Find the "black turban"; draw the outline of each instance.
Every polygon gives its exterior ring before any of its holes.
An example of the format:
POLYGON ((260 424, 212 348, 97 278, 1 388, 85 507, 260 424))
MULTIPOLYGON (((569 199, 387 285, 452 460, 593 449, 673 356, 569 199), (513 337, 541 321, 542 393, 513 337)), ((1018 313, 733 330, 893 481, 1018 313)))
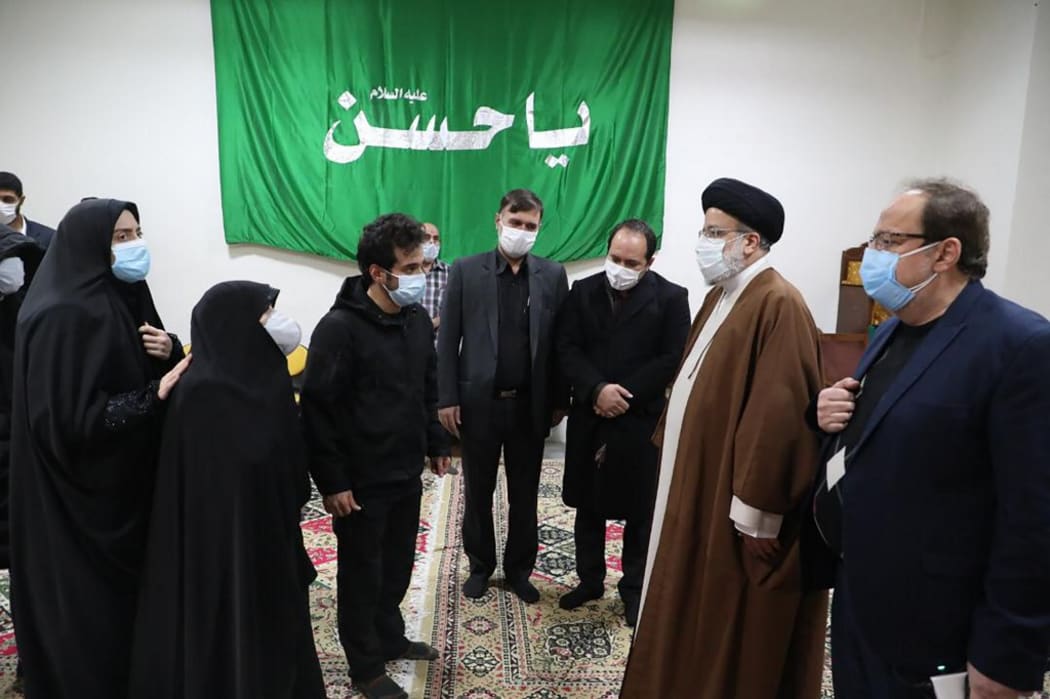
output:
POLYGON ((766 192, 736 179, 722 178, 711 183, 702 194, 702 207, 705 212, 710 208, 715 207, 734 217, 763 236, 770 243, 776 243, 782 237, 784 222, 784 211, 780 201, 766 192))

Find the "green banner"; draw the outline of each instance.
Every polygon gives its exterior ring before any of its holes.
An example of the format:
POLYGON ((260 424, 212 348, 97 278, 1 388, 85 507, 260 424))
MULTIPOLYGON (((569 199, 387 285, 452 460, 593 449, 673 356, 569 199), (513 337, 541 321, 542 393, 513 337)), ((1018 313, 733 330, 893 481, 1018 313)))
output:
POLYGON ((663 215, 668 87, 673 0, 533 0, 527 4, 476 0, 212 0, 223 212, 226 242, 258 244, 352 260, 362 226, 380 214, 398 210, 435 223, 442 231, 442 258, 449 260, 496 247, 494 218, 501 195, 512 188, 532 188, 546 204, 535 253, 563 261, 604 256, 607 230, 623 217, 642 217, 660 231, 663 215))

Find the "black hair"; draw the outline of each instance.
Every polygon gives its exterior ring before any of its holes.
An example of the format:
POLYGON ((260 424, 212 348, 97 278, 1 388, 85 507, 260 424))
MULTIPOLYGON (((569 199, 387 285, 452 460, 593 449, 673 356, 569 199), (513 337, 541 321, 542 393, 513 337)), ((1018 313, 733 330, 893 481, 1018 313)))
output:
POLYGON ((500 202, 499 211, 506 209, 512 213, 538 211, 542 219, 543 212, 543 204, 539 197, 533 191, 526 189, 514 189, 505 194, 500 202))
POLYGON ((2 171, 0 174, 0 190, 9 190, 14 192, 19 197, 23 197, 23 185, 20 179, 14 174, 10 172, 2 171))
POLYGON ((657 248, 657 241, 656 234, 648 223, 640 219, 633 218, 625 220, 615 225, 610 232, 607 245, 607 250, 611 248, 611 244, 615 236, 620 230, 625 229, 644 236, 646 241, 646 261, 652 260, 657 248))
POLYGON ((366 287, 370 286, 372 282, 368 269, 374 264, 388 271, 396 264, 397 258, 395 249, 399 249, 406 253, 410 253, 422 246, 425 237, 422 225, 414 218, 406 214, 399 213, 383 214, 363 228, 363 232, 358 244, 357 259, 366 287))

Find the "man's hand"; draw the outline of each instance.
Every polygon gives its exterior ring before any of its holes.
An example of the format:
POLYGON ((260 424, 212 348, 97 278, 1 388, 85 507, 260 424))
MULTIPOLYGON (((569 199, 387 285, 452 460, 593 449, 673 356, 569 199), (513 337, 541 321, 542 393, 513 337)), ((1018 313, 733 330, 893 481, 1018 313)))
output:
POLYGON ((158 388, 158 398, 162 401, 166 400, 188 367, 192 360, 192 353, 183 359, 172 369, 161 378, 158 388))
POLYGON ((817 416, 818 426, 825 432, 831 434, 838 433, 844 430, 852 417, 855 407, 855 396, 860 388, 860 382, 853 378, 845 378, 820 392, 817 403, 817 416))
POLYGON ((459 428, 461 424, 460 406, 450 406, 448 407, 439 409, 439 420, 444 428, 455 437, 460 438, 460 433, 459 428))
POLYGON ((439 317, 434 317, 432 320, 432 324, 435 331, 439 329, 440 325, 440 317, 438 316, 439 317))
POLYGON ((146 351, 149 356, 162 360, 166 360, 170 358, 173 350, 173 344, 170 336, 163 330, 155 328, 148 323, 146 323, 138 329, 141 336, 146 351))
POLYGON ((439 477, 445 476, 449 471, 451 464, 451 456, 440 456, 438 457, 430 457, 430 470, 439 477))
POLYGON ((563 409, 558 409, 552 412, 551 428, 554 428, 564 420, 568 413, 568 411, 563 409))
POLYGON ((767 563, 771 563, 775 561, 780 552, 780 544, 778 539, 774 538, 756 538, 738 532, 740 538, 745 551, 752 556, 767 563))
POLYGON ((606 418, 617 417, 625 413, 630 407, 628 400, 633 398, 632 394, 625 388, 618 384, 610 383, 603 387, 596 398, 594 408, 596 414, 606 418))
POLYGON ((325 511, 335 517, 343 517, 349 515, 353 512, 362 510, 362 507, 358 504, 353 495, 352 490, 348 490, 329 495, 323 497, 323 504, 325 511))
POLYGON ((972 665, 968 663, 969 698, 974 699, 1016 699, 1022 696, 1030 696, 1030 694, 1007 687, 996 682, 983 674, 972 665))

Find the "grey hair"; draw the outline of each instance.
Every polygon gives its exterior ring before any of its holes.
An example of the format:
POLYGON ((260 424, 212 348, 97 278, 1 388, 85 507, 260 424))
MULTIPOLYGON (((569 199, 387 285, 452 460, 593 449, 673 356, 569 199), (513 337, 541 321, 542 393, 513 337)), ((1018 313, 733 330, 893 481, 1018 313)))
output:
POLYGON ((772 244, 764 235, 750 227, 746 224, 738 221, 739 230, 744 233, 757 233, 760 239, 759 246, 764 252, 769 252, 772 244))

